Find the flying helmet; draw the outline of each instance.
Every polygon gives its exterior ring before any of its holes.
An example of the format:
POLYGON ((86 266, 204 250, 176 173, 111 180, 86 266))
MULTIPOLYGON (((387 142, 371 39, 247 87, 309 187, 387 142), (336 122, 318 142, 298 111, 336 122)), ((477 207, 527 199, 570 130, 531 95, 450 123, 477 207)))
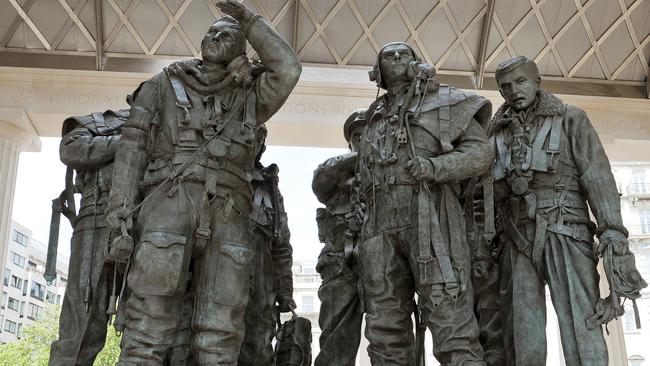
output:
POLYGON ((392 42, 383 46, 379 52, 375 63, 372 70, 368 72, 369 74, 370 81, 375 81, 378 87, 383 88, 381 89, 386 89, 386 85, 381 76, 380 63, 380 58, 383 51, 388 47, 394 45, 404 45, 410 49, 414 57, 415 61, 421 62, 421 58, 417 55, 415 51, 411 46, 404 42, 392 42))
POLYGON ((353 111, 347 119, 344 124, 343 129, 345 140, 350 143, 351 134, 354 129, 365 126, 367 119, 367 114, 368 108, 360 108, 353 111))

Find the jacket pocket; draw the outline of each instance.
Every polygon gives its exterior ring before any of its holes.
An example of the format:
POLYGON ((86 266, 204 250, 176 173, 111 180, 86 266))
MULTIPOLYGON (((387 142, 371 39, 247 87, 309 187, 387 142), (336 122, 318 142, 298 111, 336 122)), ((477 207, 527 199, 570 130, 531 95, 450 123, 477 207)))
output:
POLYGON ((385 292, 386 288, 386 281, 385 279, 386 269, 384 245, 384 238, 382 234, 361 242, 358 247, 358 251, 360 264, 360 277, 362 280, 364 296, 376 296, 385 292))
POLYGON ((148 232, 143 234, 139 244, 136 248, 136 253, 128 279, 130 288, 138 295, 159 296, 170 296, 178 293, 185 270, 184 257, 186 238, 180 234, 160 232, 148 232))
POLYGON ((226 242, 222 242, 218 262, 217 276, 215 280, 222 284, 219 286, 215 286, 215 291, 214 302, 220 304, 234 306, 242 304, 249 295, 250 264, 255 254, 242 243, 226 242))

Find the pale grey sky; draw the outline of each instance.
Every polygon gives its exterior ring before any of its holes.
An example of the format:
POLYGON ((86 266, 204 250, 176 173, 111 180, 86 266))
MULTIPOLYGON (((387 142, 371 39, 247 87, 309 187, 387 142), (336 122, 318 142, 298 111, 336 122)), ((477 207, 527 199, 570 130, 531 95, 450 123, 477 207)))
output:
MULTIPOLYGON (((311 191, 311 182, 313 171, 317 165, 329 157, 345 153, 345 149, 268 146, 263 158, 263 164, 277 163, 280 167, 280 188, 285 200, 285 207, 288 213, 295 261, 308 262, 315 262, 322 246, 318 241, 315 219, 315 211, 320 205, 311 191)), ((12 218, 32 230, 34 238, 43 243, 48 243, 51 210, 51 200, 59 195, 64 186, 65 167, 58 158, 58 150, 59 138, 42 138, 42 150, 38 153, 22 153, 20 157, 12 218)), ((66 219, 62 216, 59 246, 61 252, 69 253, 69 242, 72 231, 66 219)))

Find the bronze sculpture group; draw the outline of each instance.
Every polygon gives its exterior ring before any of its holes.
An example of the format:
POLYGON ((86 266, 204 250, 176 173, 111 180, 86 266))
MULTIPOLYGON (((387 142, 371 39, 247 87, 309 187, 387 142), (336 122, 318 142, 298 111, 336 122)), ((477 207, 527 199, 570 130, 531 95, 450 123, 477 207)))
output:
MULTIPOLYGON (((566 365, 606 365, 608 359, 601 326, 621 314, 620 297, 635 299, 646 284, 636 270, 621 217, 619 198, 606 154, 585 112, 542 90, 536 63, 522 56, 500 63, 495 76, 505 102, 492 117, 491 103, 483 97, 437 82, 435 68, 423 62, 407 43, 389 43, 382 48, 370 76, 384 93, 366 108, 354 112, 343 125, 350 152, 324 161, 315 171, 312 189, 324 207, 317 210, 318 237, 325 244, 318 259, 321 338, 315 366, 355 365, 364 313, 369 356, 373 365, 423 365, 424 330, 431 331, 435 356, 444 366, 545 365, 545 290, 547 284, 559 321, 566 365), (606 300, 600 298, 596 265, 603 257, 611 294, 606 300)), ((300 320, 286 323, 278 333, 279 312, 293 312, 292 253, 286 216, 278 186, 278 166, 260 164, 266 136, 265 122, 281 107, 297 83, 302 68, 294 51, 265 21, 238 2, 230 0, 216 3, 227 16, 212 24, 201 44, 202 58, 173 63, 140 86, 129 99, 131 109, 68 119, 64 124, 60 159, 78 173, 74 188, 82 194, 81 210, 74 221, 69 281, 61 318, 60 339, 52 344, 50 365, 90 365, 103 346, 109 320, 123 333, 119 365, 309 365, 310 357, 300 320), (245 55, 247 42, 256 50, 261 62, 250 62, 245 55), (274 336, 287 348, 273 350, 274 336)))

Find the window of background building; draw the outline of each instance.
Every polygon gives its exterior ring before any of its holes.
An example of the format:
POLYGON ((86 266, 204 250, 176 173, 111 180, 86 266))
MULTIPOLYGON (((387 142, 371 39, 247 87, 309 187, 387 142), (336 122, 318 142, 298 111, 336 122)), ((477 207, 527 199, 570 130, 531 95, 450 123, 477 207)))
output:
POLYGON ((314 312, 314 297, 312 296, 302 296, 302 308, 303 312, 314 312))
POLYGON ((20 339, 22 335, 22 323, 19 323, 17 326, 17 330, 16 334, 18 339, 20 339))
POLYGON ((315 266, 303 266, 303 274, 316 274, 315 266))
POLYGON ((13 230, 12 236, 12 240, 24 246, 27 246, 28 242, 28 237, 17 230, 13 230))
POLYGON ((28 261, 28 270, 35 271, 37 270, 37 264, 31 261, 28 261))
POLYGON ((628 313, 627 309, 624 315, 624 330, 627 332, 632 332, 636 331, 635 321, 634 316, 634 314, 629 312, 628 313))
POLYGON ((11 274, 11 271, 9 269, 5 269, 4 274, 4 279, 3 277, 4 284, 5 286, 9 286, 11 274))
POLYGON ((43 312, 43 307, 39 306, 35 304, 29 303, 28 316, 28 318, 34 320, 38 320, 42 318, 43 312))
POLYGON ((55 294, 49 291, 47 291, 46 297, 46 301, 50 303, 55 304, 56 300, 56 298, 55 294))
POLYGON ((23 296, 26 296, 27 294, 28 281, 26 279, 23 284, 23 296))
POLYGON ((22 290, 23 284, 23 279, 20 278, 14 275, 12 275, 11 278, 11 286, 22 290))
POLYGON ((5 308, 7 300, 7 292, 3 292, 0 301, 1 301, 0 306, 1 308, 5 308))
POLYGON ((639 216, 641 231, 644 234, 650 234, 650 207, 640 207, 639 210, 639 216))
POLYGON ((7 319, 6 321, 5 319, 4 330, 10 333, 15 334, 16 332, 17 325, 16 323, 12 321, 7 319))
POLYGON ((32 282, 30 293, 31 297, 35 298, 39 300, 43 301, 45 296, 45 287, 42 285, 36 282, 32 282))
POLYGON ((58 306, 61 302, 61 295, 57 295, 56 302, 56 303, 58 306))
POLYGON ((632 169, 632 174, 631 181, 629 189, 630 193, 634 193, 638 194, 643 193, 649 193, 650 189, 646 180, 646 169, 632 169))
POLYGON ((0 332, 1 334, 4 323, 4 316, 2 315, 0 315, 0 332))
POLYGON ((17 312, 19 311, 20 307, 20 302, 12 297, 9 297, 8 300, 7 306, 8 308, 17 312))
POLYGON ((25 258, 22 256, 14 252, 11 252, 12 260, 14 264, 22 268, 26 267, 25 266, 25 258))
POLYGON ((629 366, 644 366, 645 364, 645 360, 643 356, 637 355, 633 355, 628 358, 629 366))

